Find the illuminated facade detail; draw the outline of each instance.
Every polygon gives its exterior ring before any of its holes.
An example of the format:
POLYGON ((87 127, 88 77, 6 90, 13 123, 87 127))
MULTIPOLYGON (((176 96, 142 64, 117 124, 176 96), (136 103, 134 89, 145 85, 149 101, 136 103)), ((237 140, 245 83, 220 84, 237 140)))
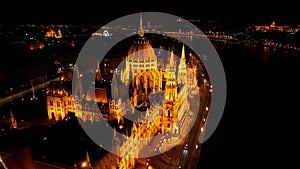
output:
POLYGON ((177 119, 177 109, 176 111, 178 100, 178 91, 177 93, 178 88, 176 80, 174 79, 169 78, 166 83, 165 90, 165 108, 163 114, 162 125, 162 130, 163 132, 171 127, 177 119))
POLYGON ((32 42, 28 43, 26 47, 30 50, 43 49, 45 47, 43 42, 39 41, 35 41, 37 42, 32 42))
POLYGON ((113 119, 117 119, 117 122, 122 124, 123 122, 123 117, 120 112, 124 111, 123 110, 122 107, 123 109, 122 105, 122 101, 120 98, 116 103, 114 100, 110 100, 109 105, 109 115, 110 113, 109 119, 110 117, 109 121, 112 121, 113 119))
POLYGON ((198 84, 197 75, 198 69, 196 65, 197 65, 196 56, 190 54, 189 63, 186 65, 190 65, 187 68, 187 83, 190 89, 196 88, 198 84))
POLYGON ((137 107, 143 105, 141 104, 145 104, 144 102, 149 96, 151 92, 155 93, 157 91, 162 89, 162 71, 159 71, 156 67, 156 69, 142 71, 132 78, 131 85, 134 91, 131 98, 134 106, 137 107))
POLYGON ((66 116, 68 112, 74 112, 74 106, 73 97, 71 96, 71 92, 66 90, 69 87, 66 85, 70 85, 72 78, 71 80, 72 77, 70 72, 67 73, 62 75, 62 76, 58 82, 50 84, 47 89, 46 94, 47 105, 48 115, 49 120, 53 120, 54 121, 59 120, 63 120, 65 116, 66 116))
POLYGON ((62 89, 49 89, 47 92, 47 100, 48 116, 50 120, 63 120, 65 116, 66 116, 68 112, 72 112, 74 111, 73 104, 73 100, 72 96, 68 95, 66 91, 62 89))
POLYGON ((62 38, 62 34, 60 29, 57 30, 57 33, 53 28, 49 28, 49 30, 47 31, 45 36, 47 37, 58 38, 62 38))

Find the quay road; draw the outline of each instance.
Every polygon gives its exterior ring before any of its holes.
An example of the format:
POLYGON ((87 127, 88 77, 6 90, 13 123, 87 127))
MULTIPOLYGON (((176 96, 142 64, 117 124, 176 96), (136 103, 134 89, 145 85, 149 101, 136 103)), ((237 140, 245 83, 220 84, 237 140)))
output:
MULTIPOLYGON (((197 167, 198 161, 200 154, 201 148, 201 144, 199 143, 199 139, 201 132, 206 132, 204 127, 205 121, 202 119, 206 119, 209 111, 211 96, 210 94, 201 94, 201 99, 200 103, 199 112, 196 120, 193 127, 191 129, 185 140, 185 141, 184 145, 188 145, 187 146, 183 148, 180 159, 178 163, 177 168, 190 169, 196 169, 197 167)), ((209 89, 204 90, 209 92, 209 89)))
POLYGON ((33 85, 33 89, 31 88, 25 89, 12 94, 13 95, 6 96, 8 97, 0 98, 0 106, 4 105, 15 100, 23 97, 24 96, 33 92, 34 91, 32 90, 37 91, 46 87, 53 81, 56 81, 60 79, 60 77, 58 77, 53 79, 52 79, 43 83, 35 85, 34 87, 33 85))
MULTIPOLYGON (((206 131, 204 127, 205 121, 202 119, 206 119, 209 111, 206 107, 210 107, 211 94, 209 91, 209 87, 205 90, 207 93, 200 91, 200 101, 199 112, 194 124, 189 133, 179 144, 167 151, 159 155, 143 159, 138 162, 140 166, 136 166, 136 169, 149 168, 158 169, 180 169, 178 168, 187 169, 196 169, 200 155, 201 148, 201 144, 199 144, 199 137, 201 133, 206 131), (187 144, 189 146, 184 146, 187 144)), ((191 106, 198 104, 199 100, 197 99, 189 99, 191 106)), ((162 148, 167 148, 169 146, 167 142, 162 148)))

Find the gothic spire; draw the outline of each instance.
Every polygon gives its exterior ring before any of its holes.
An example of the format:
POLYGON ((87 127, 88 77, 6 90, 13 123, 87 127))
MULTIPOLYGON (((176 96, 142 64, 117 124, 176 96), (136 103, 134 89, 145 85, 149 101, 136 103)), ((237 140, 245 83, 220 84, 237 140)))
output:
POLYGON ((169 64, 173 66, 174 64, 175 66, 174 53, 173 55, 173 50, 171 50, 170 63, 169 64))
POLYGON ((181 61, 187 62, 186 61, 185 54, 185 51, 184 44, 182 48, 181 61))
POLYGON ((139 31, 139 35, 140 37, 144 37, 143 23, 142 18, 142 14, 140 14, 140 22, 139 31))
POLYGON ((12 112, 12 110, 10 110, 10 128, 17 128, 17 122, 12 112))
POLYGON ((86 162, 89 167, 91 166, 89 155, 88 151, 87 149, 86 158, 86 162))

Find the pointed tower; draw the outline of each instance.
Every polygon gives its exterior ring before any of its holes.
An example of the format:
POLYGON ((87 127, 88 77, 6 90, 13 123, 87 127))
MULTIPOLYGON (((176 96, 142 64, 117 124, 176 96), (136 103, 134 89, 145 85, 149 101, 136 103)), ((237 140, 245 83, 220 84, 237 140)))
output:
POLYGON ((33 100, 37 99, 35 95, 34 87, 31 79, 31 82, 32 94, 31 100, 33 100))
POLYGON ((88 149, 86 155, 86 160, 87 168, 91 168, 91 164, 89 156, 88 149))
POLYGON ((142 14, 140 14, 140 20, 139 33, 139 37, 144 37, 143 23, 142 18, 142 14))
POLYGON ((187 74, 186 65, 185 50, 184 46, 183 44, 182 51, 179 67, 178 65, 178 71, 177 80, 178 84, 186 84, 187 82, 187 74))
POLYGON ((78 117, 82 118, 82 111, 79 110, 82 110, 82 102, 84 97, 84 93, 82 84, 81 82, 82 74, 80 74, 80 73, 77 66, 75 68, 76 73, 75 76, 76 74, 75 80, 72 85, 75 85, 75 90, 73 96, 74 101, 75 115, 78 117))
POLYGON ((74 95, 76 99, 77 96, 78 100, 76 101, 81 102, 83 98, 83 89, 81 81, 82 74, 80 74, 80 73, 77 66, 76 66, 75 70, 76 72, 76 76, 75 87, 75 91, 74 95))
POLYGON ((17 128, 17 123, 16 119, 15 119, 13 114, 11 109, 10 112, 10 129, 17 128))
POLYGON ((101 74, 101 70, 99 60, 97 62, 96 78, 96 81, 100 81, 104 79, 103 78, 101 74))
POLYGON ((172 78, 175 79, 176 77, 176 63, 174 57, 173 51, 172 49, 170 57, 169 64, 167 64, 166 69, 166 73, 167 71, 168 78, 172 78))
POLYGON ((112 150, 113 150, 118 154, 119 153, 120 145, 120 140, 116 133, 117 132, 114 126, 114 133, 112 143, 112 150))
POLYGON ((117 78, 118 79, 116 76, 118 75, 115 73, 114 72, 112 79, 111 86, 111 90, 112 98, 116 100, 119 98, 119 90, 121 89, 117 88, 120 86, 118 86, 118 82, 117 78))
POLYGON ((178 91, 177 93, 178 86, 176 80, 173 78, 169 78, 166 83, 165 88, 165 92, 164 90, 165 96, 165 106, 162 119, 163 119, 162 124, 162 128, 163 132, 171 128, 174 122, 174 118, 175 120, 177 116, 177 112, 173 110, 177 109, 175 107, 178 97, 178 91))

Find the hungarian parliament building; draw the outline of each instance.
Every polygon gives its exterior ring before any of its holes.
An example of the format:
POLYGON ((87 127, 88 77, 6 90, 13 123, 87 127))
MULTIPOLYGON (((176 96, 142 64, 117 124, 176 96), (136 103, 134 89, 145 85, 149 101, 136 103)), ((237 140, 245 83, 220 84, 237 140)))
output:
MULTIPOLYGON (((124 124, 125 115, 129 116, 139 110, 146 112, 139 115, 138 120, 133 124, 130 135, 137 137, 142 137, 143 135, 152 136, 159 132, 171 131, 172 137, 178 137, 183 126, 190 108, 189 98, 193 90, 199 90, 197 76, 198 69, 197 65, 188 64, 187 61, 191 62, 191 57, 186 58, 185 46, 182 44, 181 52, 180 58, 175 55, 172 50, 169 52, 168 61, 161 70, 158 67, 158 58, 149 41, 145 37, 142 25, 142 18, 140 22, 139 34, 129 49, 124 61, 125 67, 118 73, 113 73, 112 79, 105 80, 111 82, 109 87, 97 87, 97 85, 92 85, 87 91, 83 91, 80 77, 83 75, 76 68, 76 64, 73 71, 67 71, 63 73, 59 81, 51 83, 47 89, 47 107, 49 120, 53 122, 63 120, 71 111, 82 122, 88 122, 92 124, 104 117, 107 122, 117 121, 120 127, 124 124), (72 94, 72 80, 76 80, 76 93, 72 94), (153 125, 156 127, 148 128, 153 125), (78 75, 76 78, 72 75, 78 75), (138 123, 142 121, 145 123, 138 123)), ((135 162, 123 158, 113 161, 118 168, 131 168, 128 166, 134 166, 135 162)), ((131 152, 135 148, 125 143, 123 145, 117 144, 118 148, 124 153, 120 153, 125 157, 127 153, 131 152)), ((95 84, 100 83, 103 79, 102 71, 99 63, 96 71, 95 69, 95 84)), ((142 151, 134 151, 140 156, 142 156, 142 151)), ((98 168, 106 168, 101 166, 108 166, 100 164, 98 168)), ((139 145, 139 149, 141 150, 144 145, 139 145)))

